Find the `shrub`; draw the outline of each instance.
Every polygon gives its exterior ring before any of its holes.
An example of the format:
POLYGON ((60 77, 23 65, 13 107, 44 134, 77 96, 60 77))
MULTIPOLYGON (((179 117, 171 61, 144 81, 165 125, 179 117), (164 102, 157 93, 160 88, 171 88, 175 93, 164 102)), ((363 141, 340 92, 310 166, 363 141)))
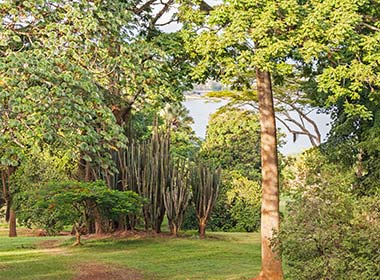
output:
POLYGON ((297 164, 298 168, 303 167, 297 173, 297 186, 292 188, 287 208, 287 212, 280 231, 274 243, 281 252, 285 266, 285 278, 293 280, 339 280, 348 279, 352 280, 361 279, 371 280, 380 279, 380 234, 380 197, 358 197, 353 189, 354 181, 351 170, 347 170, 336 164, 328 163, 325 158, 316 151, 305 153, 301 158, 304 164, 297 164))
POLYGON ((261 194, 261 187, 257 182, 248 179, 236 171, 232 171, 225 174, 225 177, 218 200, 217 204, 212 214, 210 226, 213 230, 232 231, 245 231, 250 232, 255 231, 259 228, 260 224, 261 194))
POLYGON ((54 234, 63 229, 64 225, 73 225, 77 235, 77 244, 80 244, 80 235, 84 232, 89 218, 98 213, 103 217, 110 219, 115 219, 121 214, 128 214, 136 212, 141 206, 142 201, 138 195, 131 191, 124 191, 110 190, 103 181, 85 183, 87 182, 68 181, 66 182, 51 182, 41 186, 39 189, 27 191, 19 194, 23 199, 18 200, 24 202, 19 207, 19 218, 21 222, 29 226, 34 225, 45 230, 50 234, 54 234))

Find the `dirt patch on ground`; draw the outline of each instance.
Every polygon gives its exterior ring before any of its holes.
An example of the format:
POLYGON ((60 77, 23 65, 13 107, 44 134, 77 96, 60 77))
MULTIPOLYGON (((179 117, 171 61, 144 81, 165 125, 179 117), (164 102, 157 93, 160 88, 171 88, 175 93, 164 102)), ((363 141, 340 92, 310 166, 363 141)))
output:
POLYGON ((86 264, 81 264, 75 268, 77 272, 77 276, 74 277, 73 280, 106 280, 110 279, 115 280, 143 280, 143 274, 136 270, 113 266, 104 264, 94 263, 88 263, 86 264))
POLYGON ((57 240, 46 240, 37 244, 37 249, 41 249, 39 251, 50 254, 57 255, 71 255, 71 254, 67 252, 66 248, 59 246, 61 245, 61 241, 57 240))
POLYGON ((47 249, 51 249, 56 248, 60 245, 60 241, 58 240, 46 240, 42 242, 41 241, 38 245, 38 248, 47 249))

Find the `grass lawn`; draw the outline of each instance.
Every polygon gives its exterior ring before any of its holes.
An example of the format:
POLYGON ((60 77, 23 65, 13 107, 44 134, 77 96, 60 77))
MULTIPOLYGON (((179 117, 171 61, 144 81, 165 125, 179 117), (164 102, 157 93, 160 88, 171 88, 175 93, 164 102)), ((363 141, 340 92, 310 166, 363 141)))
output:
POLYGON ((0 229, 0 279, 32 280, 36 279, 62 280, 75 278, 79 265, 89 263, 97 263, 138 270, 144 275, 144 279, 184 279, 250 279, 260 271, 260 250, 259 235, 255 233, 251 234, 245 233, 210 233, 205 240, 199 240, 197 236, 189 233, 184 237, 178 238, 133 236, 125 238, 109 238, 84 240, 84 246, 78 247, 70 247, 73 239, 67 236, 51 237, 32 237, 22 236, 15 238, 7 238, 5 229, 0 229), (45 246, 55 242, 54 248, 45 246))

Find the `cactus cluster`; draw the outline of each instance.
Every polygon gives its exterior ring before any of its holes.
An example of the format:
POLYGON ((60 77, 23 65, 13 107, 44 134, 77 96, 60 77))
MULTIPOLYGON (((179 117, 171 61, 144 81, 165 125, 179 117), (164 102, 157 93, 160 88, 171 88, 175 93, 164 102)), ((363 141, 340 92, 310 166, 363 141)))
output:
MULTIPOLYGON (((171 234, 176 236, 181 226, 186 209, 191 200, 194 202, 201 234, 203 238, 206 225, 217 197, 220 180, 220 170, 212 169, 201 163, 195 163, 185 159, 175 160, 170 155, 170 127, 160 128, 155 120, 150 141, 140 142, 130 139, 126 148, 114 153, 114 158, 118 172, 110 175, 107 181, 111 189, 130 190, 135 192, 145 199, 145 203, 142 208, 145 230, 151 230, 158 233, 161 231, 161 226, 166 212, 171 234)), ((126 217, 121 217, 118 225, 119 229, 129 228, 134 229, 137 222, 137 217, 134 213, 126 217)))
POLYGON ((132 140, 127 149, 125 156, 125 180, 127 184, 127 188, 136 192, 146 199, 147 203, 143 205, 143 213, 146 231, 150 229, 158 233, 161 231, 161 226, 165 213, 165 209, 163 193, 169 183, 170 165, 170 134, 166 131, 161 131, 155 126, 151 140, 144 143, 136 143, 132 140))
POLYGON ((211 212, 216 202, 219 191, 219 187, 221 180, 221 168, 215 169, 211 168, 199 162, 196 166, 194 166, 191 172, 191 182, 193 194, 193 200, 198 221, 200 237, 203 238, 205 237, 205 232, 206 226, 211 214, 211 212))

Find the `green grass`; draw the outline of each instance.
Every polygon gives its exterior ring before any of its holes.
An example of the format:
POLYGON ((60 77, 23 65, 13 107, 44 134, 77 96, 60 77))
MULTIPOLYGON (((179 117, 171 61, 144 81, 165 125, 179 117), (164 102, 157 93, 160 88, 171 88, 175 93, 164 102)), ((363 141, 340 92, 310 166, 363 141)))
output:
POLYGON ((203 240, 198 239, 196 235, 191 235, 179 238, 156 237, 115 239, 113 238, 84 240, 85 246, 73 248, 69 246, 73 240, 69 237, 25 237, 9 238, 0 233, 0 280, 6 280, 10 279, 27 280, 41 279, 58 280, 72 279, 75 274, 75 268, 79 263, 93 262, 111 264, 121 267, 136 269, 142 272, 146 279, 171 279, 175 280, 198 279, 248 279, 256 275, 260 269, 260 247, 258 234, 238 233, 210 233, 207 239, 203 240), (62 244, 55 252, 42 248, 41 244, 49 240, 57 240, 62 244))

